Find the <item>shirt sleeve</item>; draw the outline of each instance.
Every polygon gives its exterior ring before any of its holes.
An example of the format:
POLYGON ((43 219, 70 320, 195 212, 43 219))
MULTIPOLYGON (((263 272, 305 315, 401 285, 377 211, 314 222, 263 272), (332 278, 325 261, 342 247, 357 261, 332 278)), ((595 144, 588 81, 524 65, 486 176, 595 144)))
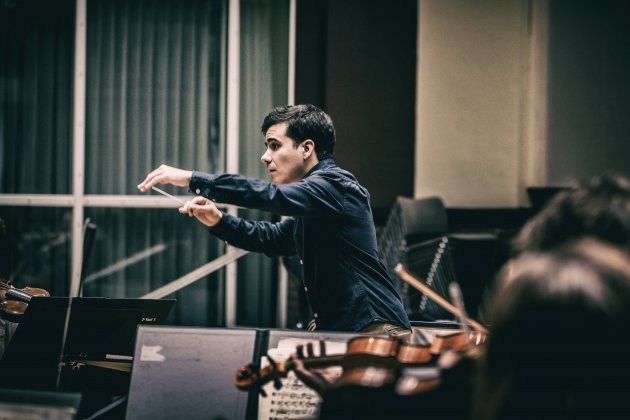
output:
POLYGON ((195 194, 200 195, 217 202, 273 212, 289 216, 309 216, 334 215, 344 212, 344 184, 341 178, 333 174, 313 174, 297 182, 283 185, 278 185, 258 179, 252 179, 233 174, 225 174, 217 175, 193 172, 189 186, 190 191, 195 194))
POLYGON ((217 224, 209 229, 210 233, 232 245, 249 251, 262 252, 268 256, 290 256, 295 254, 296 250, 294 242, 293 231, 295 220, 289 217, 279 222, 275 223, 263 221, 248 221, 231 215, 224 212, 221 220, 217 224))

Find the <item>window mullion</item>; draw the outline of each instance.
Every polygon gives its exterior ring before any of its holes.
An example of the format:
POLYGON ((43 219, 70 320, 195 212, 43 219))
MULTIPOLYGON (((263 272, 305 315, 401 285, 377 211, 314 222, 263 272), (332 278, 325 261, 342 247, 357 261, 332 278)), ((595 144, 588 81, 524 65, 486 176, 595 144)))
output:
POLYGON ((76 297, 79 289, 83 253, 82 234, 84 214, 84 185, 85 163, 85 119, 86 97, 86 54, 87 34, 86 30, 87 12, 87 0, 76 0, 75 42, 74 59, 73 122, 73 171, 72 175, 73 191, 73 204, 71 236, 72 240, 71 273, 70 296, 76 297))
MULTIPOLYGON (((228 25, 227 96, 227 113, 226 157, 226 172, 231 173, 239 173, 239 139, 240 75, 240 0, 230 0, 228 11, 228 25)), ((225 326, 230 327, 236 326, 236 308, 237 268, 236 263, 231 263, 226 267, 225 276, 225 326)), ((238 214, 235 207, 228 212, 233 215, 238 214)), ((226 252, 234 251, 228 246, 226 252)))

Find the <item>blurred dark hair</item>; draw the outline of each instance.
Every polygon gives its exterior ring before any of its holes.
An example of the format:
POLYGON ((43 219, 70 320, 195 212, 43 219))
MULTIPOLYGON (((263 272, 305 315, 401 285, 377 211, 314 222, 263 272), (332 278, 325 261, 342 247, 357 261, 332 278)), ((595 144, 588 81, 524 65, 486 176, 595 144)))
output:
POLYGON ((630 329, 630 260, 621 250, 590 238, 543 253, 526 252, 512 261, 504 268, 496 295, 492 299, 490 318, 491 328, 484 357, 482 361, 477 389, 475 419, 536 418, 544 416, 550 418, 602 418, 608 415, 630 418, 630 406, 625 402, 630 389, 630 354, 620 340, 630 329))
POLYGON ((513 249, 515 253, 530 251, 542 251, 550 249, 577 238, 589 236, 623 248, 630 252, 630 180, 620 175, 606 174, 581 183, 575 188, 558 193, 540 212, 525 224, 513 242, 513 249))
POLYGON ((288 105, 275 108, 264 118, 261 128, 263 136, 271 126, 286 122, 287 123, 287 136, 293 139, 296 145, 305 140, 310 139, 314 142, 316 154, 320 160, 326 157, 333 157, 335 142, 335 131, 332 120, 325 112, 313 105, 307 104, 300 105, 288 105))

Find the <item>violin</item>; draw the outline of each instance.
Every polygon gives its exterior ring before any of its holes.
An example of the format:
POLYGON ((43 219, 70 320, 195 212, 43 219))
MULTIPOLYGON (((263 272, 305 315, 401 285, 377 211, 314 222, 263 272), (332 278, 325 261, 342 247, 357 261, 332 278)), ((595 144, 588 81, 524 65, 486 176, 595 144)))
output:
POLYGON ((41 288, 27 287, 20 289, 15 287, 5 280, 0 278, 0 317, 9 321, 19 323, 32 297, 37 296, 50 296, 49 292, 41 288))
MULTIPOLYGON (((393 375, 394 370, 400 371, 402 367, 406 367, 433 364, 440 369, 452 368, 462 360, 469 362, 480 356, 488 333, 486 327, 467 316, 459 288, 452 283, 450 289, 455 304, 451 303, 419 279, 409 273, 401 263, 395 267, 396 273, 405 281, 424 293, 445 309, 454 314, 464 327, 464 331, 435 336, 430 346, 406 344, 392 338, 358 336, 349 340, 346 353, 342 355, 299 358, 306 368, 324 367, 339 364, 343 367, 344 372, 334 385, 351 384, 381 386, 391 383, 393 377, 397 381, 400 375, 393 375), (442 360, 443 354, 449 357, 442 360)), ((275 388, 282 386, 279 379, 286 376, 296 366, 293 361, 276 362, 267 356, 270 361, 269 365, 261 369, 252 364, 239 369, 234 378, 234 385, 243 391, 255 386, 260 387, 273 379, 275 388)), ((439 377, 433 378, 428 382, 411 377, 412 380, 406 380, 405 393, 412 393, 434 388, 440 383, 439 377)))
MULTIPOLYGON (((400 340, 388 337, 358 336, 348 340, 346 353, 338 355, 324 355, 300 358, 306 368, 320 368, 341 365, 345 371, 358 366, 375 365, 390 369, 400 363, 425 363, 431 360, 428 346, 403 344, 400 340), (404 352, 399 350, 404 347, 404 352)), ((279 386, 278 379, 286 377, 288 373, 296 367, 292 360, 282 361, 275 361, 267 356, 271 364, 259 369, 257 365, 251 364, 238 369, 233 381, 237 389, 246 390, 255 387, 261 387, 272 380, 278 389, 279 386)), ((325 348, 320 340, 320 348, 325 348)))
POLYGON ((469 380, 474 364, 469 357, 459 357, 467 348, 483 344, 485 338, 472 333, 468 339, 465 332, 434 336, 432 344, 426 345, 408 344, 394 338, 378 336, 358 336, 349 340, 345 354, 327 356, 320 340, 320 356, 313 356, 312 343, 308 344, 310 357, 304 357, 302 346, 297 346, 297 355, 284 362, 270 360, 270 364, 261 369, 251 364, 239 369, 233 380, 238 389, 247 390, 257 387, 262 396, 267 395, 262 386, 273 380, 275 390, 283 386, 280 378, 286 377, 291 370, 295 370, 299 379, 323 397, 320 409, 321 418, 387 418, 392 416, 391 408, 396 407, 395 417, 403 419, 417 419, 418 405, 436 414, 433 418, 444 418, 439 415, 442 411, 455 414, 451 418, 464 418, 462 414, 468 407, 466 396, 470 394, 469 380), (343 366, 342 374, 335 379, 327 378, 325 373, 308 371, 309 368, 319 368, 329 366, 343 366), (446 398, 455 397, 457 404, 446 398), (444 353, 433 354, 439 350, 444 353))
MULTIPOLYGON (((360 365, 345 369, 337 379, 325 387, 314 388, 323 397, 320 412, 320 418, 332 419, 343 418, 391 418, 393 414, 398 419, 409 420, 418 418, 418 411, 422 410, 422 419, 467 418, 473 387, 472 379, 477 363, 475 357, 479 354, 485 337, 465 331, 440 336, 436 334, 430 346, 400 345, 397 356, 398 364, 392 368, 382 364, 360 365), (439 350, 441 354, 433 354, 439 350)), ((310 378, 297 370, 298 377, 313 388, 312 384, 305 381, 310 378)))
POLYGON ((487 334, 481 331, 471 330, 473 331, 463 331, 446 334, 439 334, 434 337, 430 349, 430 353, 434 355, 440 355, 450 350, 451 351, 467 353, 472 357, 476 359, 479 355, 478 352, 482 349, 482 345, 486 342, 487 334))
MULTIPOLYGON (((342 366, 344 373, 352 371, 354 376, 358 376, 360 369, 368 367, 382 369, 380 375, 384 378, 391 378, 386 372, 405 367, 429 366, 435 363, 440 355, 438 351, 453 349, 457 346, 470 343, 464 338, 459 338, 457 333, 452 335, 439 338, 441 344, 426 345, 405 343, 397 339, 388 337, 364 336, 353 337, 348 341, 346 353, 338 355, 325 355, 299 358, 306 368, 320 368, 332 366, 342 366)), ((276 388, 281 387, 279 379, 286 377, 288 373, 295 368, 295 364, 292 360, 282 361, 275 361, 268 357, 270 364, 262 368, 254 364, 250 364, 238 369, 233 380, 234 385, 241 390, 248 390, 252 388, 259 388, 273 380, 276 388)), ((351 381, 351 377, 342 375, 341 381, 351 381)), ((319 346, 324 349, 322 341, 319 346)))
POLYGON ((466 365, 465 369, 471 368, 470 363, 478 358, 483 353, 483 346, 487 337, 485 333, 477 331, 461 331, 444 334, 436 334, 429 346, 405 344, 401 344, 395 358, 396 363, 385 363, 374 361, 364 360, 365 363, 342 363, 345 371, 334 385, 337 388, 350 385, 366 387, 378 388, 390 385, 395 386, 397 394, 404 395, 412 395, 435 389, 441 382, 440 378, 444 372, 457 369, 462 371, 462 366, 466 365), (435 371, 429 374, 425 369, 422 375, 418 376, 412 373, 416 367, 435 367, 435 371))

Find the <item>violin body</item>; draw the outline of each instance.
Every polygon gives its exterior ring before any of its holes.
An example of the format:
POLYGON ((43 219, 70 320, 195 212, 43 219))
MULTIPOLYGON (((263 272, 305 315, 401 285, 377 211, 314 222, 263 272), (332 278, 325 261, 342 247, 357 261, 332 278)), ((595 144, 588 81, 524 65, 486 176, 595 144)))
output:
POLYGON ((50 296, 49 292, 41 288, 27 287, 19 289, 3 281, 0 281, 0 317, 9 321, 19 323, 28 305, 28 303, 33 296, 50 296))

